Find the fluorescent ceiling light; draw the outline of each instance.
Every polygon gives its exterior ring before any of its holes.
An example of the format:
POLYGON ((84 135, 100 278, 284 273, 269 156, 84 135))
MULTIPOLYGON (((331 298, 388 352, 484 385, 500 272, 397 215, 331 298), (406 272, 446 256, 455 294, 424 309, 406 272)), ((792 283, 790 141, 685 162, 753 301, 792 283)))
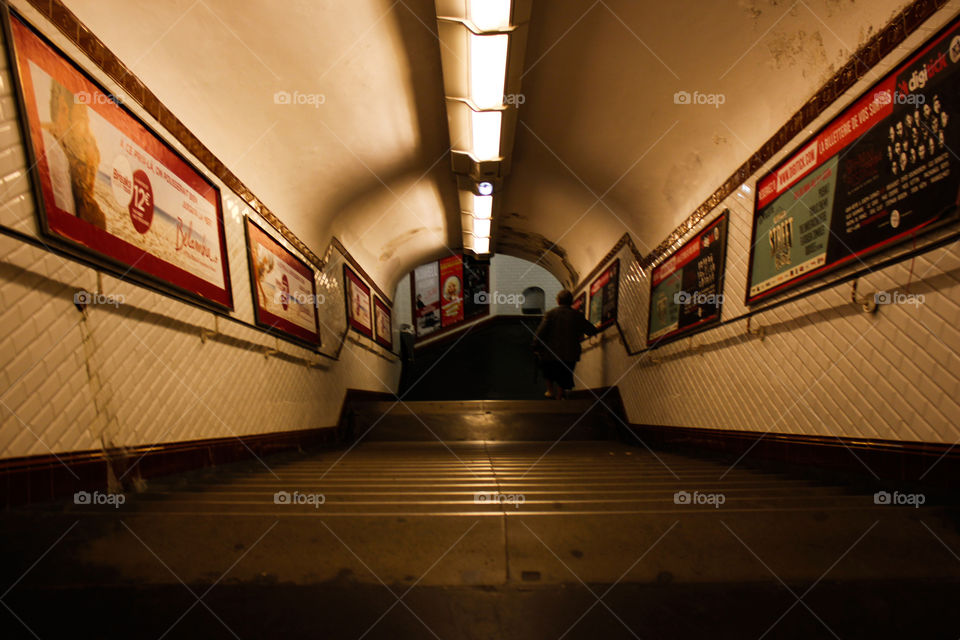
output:
POLYGON ((485 111, 479 112, 471 111, 472 146, 471 153, 477 161, 495 160, 500 157, 501 111, 485 111))
POLYGON ((503 30, 510 27, 511 0, 469 0, 469 13, 470 19, 481 31, 490 31, 503 30))
POLYGON ((503 104, 504 88, 509 37, 507 34, 488 35, 478 35, 470 33, 470 98, 479 109, 500 108, 503 104))
POLYGON ((492 216, 492 196, 481 196, 473 195, 473 213, 475 218, 480 219, 490 219, 492 216))
POLYGON ((491 230, 491 219, 474 219, 473 224, 473 232, 475 236, 489 238, 491 230))
POLYGON ((490 239, 486 238, 474 237, 473 249, 476 254, 484 254, 489 253, 489 247, 490 239))

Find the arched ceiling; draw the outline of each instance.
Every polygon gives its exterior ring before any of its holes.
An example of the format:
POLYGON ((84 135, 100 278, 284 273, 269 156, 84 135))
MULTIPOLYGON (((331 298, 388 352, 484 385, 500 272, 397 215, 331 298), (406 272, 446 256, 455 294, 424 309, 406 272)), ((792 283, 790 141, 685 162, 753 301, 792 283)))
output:
MULTIPOLYGON (((498 251, 541 262, 563 281, 569 281, 568 266, 583 276, 627 230, 644 253, 657 245, 803 104, 854 51, 906 4, 905 0, 677 0, 669 3, 627 0, 534 0, 512 165, 500 206, 498 251), (724 95, 721 106, 674 103, 677 91, 724 95)), ((411 267, 460 246, 456 185, 451 171, 434 0, 65 0, 65 4, 306 244, 321 254, 334 234, 388 292, 411 267), (303 104, 276 104, 276 92, 304 95, 303 104)))

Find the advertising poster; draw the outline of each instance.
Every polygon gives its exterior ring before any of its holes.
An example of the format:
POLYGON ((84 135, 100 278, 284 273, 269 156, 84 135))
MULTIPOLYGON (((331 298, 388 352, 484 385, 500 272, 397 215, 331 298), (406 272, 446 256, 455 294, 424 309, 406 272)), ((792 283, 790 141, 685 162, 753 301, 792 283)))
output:
POLYGON ((586 315, 586 303, 587 295, 585 291, 578 295, 574 300, 571 306, 574 310, 579 311, 585 315, 586 315))
POLYGON ((616 260, 602 273, 594 280, 590 287, 590 312, 589 321, 599 328, 604 328, 614 323, 617 317, 619 260, 616 260))
POLYGON ((464 317, 463 290, 463 265, 461 256, 450 256, 439 261, 439 268, 441 288, 441 326, 445 328, 463 321, 464 317))
POLYGON ((392 327, 391 310, 380 298, 375 296, 374 301, 375 337, 377 342, 389 350, 392 350, 392 327))
POLYGON ((960 21, 954 21, 838 116, 758 182, 749 267, 746 303, 751 304, 878 250, 915 237, 937 225, 956 219, 960 182, 960 158, 952 152, 960 138, 960 21))
POLYGON ((703 229, 652 271, 651 278, 650 306, 648 316, 647 345, 684 335, 697 328, 719 320, 721 315, 728 214, 726 210, 719 218, 703 229))
POLYGON ((348 266, 344 264, 344 278, 348 323, 351 328, 368 337, 373 338, 373 314, 371 306, 371 298, 370 289, 348 266))
POLYGON ((414 271, 412 281, 414 300, 413 308, 414 312, 416 333, 420 337, 428 335, 440 328, 440 300, 439 267, 437 262, 432 262, 417 267, 414 271))
POLYGON ((313 270, 304 262, 287 250, 248 217, 245 226, 256 323, 269 330, 281 332, 316 346, 320 341, 316 290, 313 270))
POLYGON ((41 198, 40 223, 45 235, 120 268, 127 275, 229 310, 232 304, 219 190, 136 118, 15 15, 11 13, 10 24, 18 80, 33 166, 32 174, 41 198))

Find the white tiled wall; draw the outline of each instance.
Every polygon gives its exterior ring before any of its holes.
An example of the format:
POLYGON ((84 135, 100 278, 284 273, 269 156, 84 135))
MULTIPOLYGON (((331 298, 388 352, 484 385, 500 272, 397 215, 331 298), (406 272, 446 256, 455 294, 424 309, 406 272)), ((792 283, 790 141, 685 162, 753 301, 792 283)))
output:
MULTIPOLYGON (((4 233, 0 238, 0 458, 58 452, 330 426, 335 424, 346 387, 385 390, 396 388, 397 362, 364 338, 368 350, 347 339, 336 361, 255 330, 242 217, 258 215, 216 179, 222 194, 229 263, 237 324, 197 307, 107 275, 4 233), (81 288, 124 298, 120 307, 91 306, 84 315, 73 304, 74 291, 81 288), (201 327, 232 339, 201 339, 201 327), (278 353, 264 356, 263 351, 272 348, 278 353)), ((0 226, 40 238, 17 121, 6 55, 0 57, 0 226)), ((320 311, 323 352, 334 356, 346 331, 342 277, 343 256, 334 250, 323 272, 317 275, 317 292, 324 296, 320 311)), ((45 32, 62 48, 71 50, 52 28, 45 32)), ((187 157, 191 157, 173 140, 168 141, 187 157)), ((98 75, 111 92, 119 90, 98 75)), ((130 105, 147 122, 151 118, 130 105)))

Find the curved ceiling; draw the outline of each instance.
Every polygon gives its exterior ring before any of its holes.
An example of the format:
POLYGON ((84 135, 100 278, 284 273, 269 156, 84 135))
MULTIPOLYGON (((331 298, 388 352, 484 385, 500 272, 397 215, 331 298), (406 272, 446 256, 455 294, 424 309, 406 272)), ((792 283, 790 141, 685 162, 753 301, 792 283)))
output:
MULTIPOLYGON (((771 0, 643 2, 635 0, 534 0, 511 173, 501 197, 496 250, 542 263, 564 282, 589 271, 623 233, 629 231, 642 252, 654 248, 805 102, 850 55, 907 3, 903 0, 771 0), (674 97, 679 90, 712 104, 677 104, 674 97)), ((320 254, 335 235, 388 292, 411 267, 460 246, 456 184, 451 170, 434 0, 66 0, 65 4, 302 240, 320 254), (291 95, 291 104, 274 99, 279 91, 291 95)))

